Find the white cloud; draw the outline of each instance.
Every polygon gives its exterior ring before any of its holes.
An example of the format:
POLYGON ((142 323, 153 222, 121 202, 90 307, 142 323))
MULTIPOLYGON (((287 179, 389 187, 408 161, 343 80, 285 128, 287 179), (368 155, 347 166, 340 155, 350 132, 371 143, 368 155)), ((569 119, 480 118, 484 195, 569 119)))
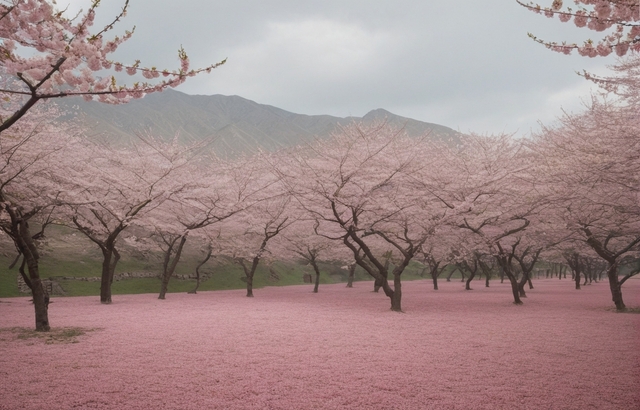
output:
MULTIPOLYGON (((512 0, 415 1, 411 0, 326 0, 322 2, 307 0, 216 0, 189 0, 180 4, 167 0, 136 0, 130 4, 129 16, 115 28, 114 35, 137 25, 136 35, 119 50, 118 58, 128 62, 139 58, 146 64, 172 68, 177 65, 175 49, 184 44, 194 66, 204 66, 228 57, 228 63, 207 75, 191 79, 179 89, 190 94, 233 94, 303 114, 362 115, 371 109, 384 108, 394 113, 467 131, 489 132, 514 131, 524 134, 537 127, 537 120, 551 121, 560 114, 560 108, 579 108, 580 98, 588 97, 588 85, 574 72, 583 68, 599 71, 605 62, 612 63, 614 58, 592 60, 550 52, 527 37, 526 32, 532 32, 544 39, 578 41, 598 34, 529 12, 512 0)), ((106 21, 117 13, 123 1, 111 0, 101 3, 98 21, 106 21)), ((66 3, 88 6, 89 0, 60 0, 61 7, 66 3)))

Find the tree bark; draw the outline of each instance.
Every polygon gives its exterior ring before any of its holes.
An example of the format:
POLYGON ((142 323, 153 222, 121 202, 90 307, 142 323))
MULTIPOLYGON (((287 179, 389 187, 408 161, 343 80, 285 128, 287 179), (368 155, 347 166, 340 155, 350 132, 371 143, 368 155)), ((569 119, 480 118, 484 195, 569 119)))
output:
POLYGON ((160 292, 158 298, 164 300, 166 293, 168 289, 168 285, 171 278, 180 259, 182 250, 187 238, 186 234, 175 238, 165 253, 165 261, 163 265, 163 273, 160 292), (173 248, 178 239, 180 240, 179 244, 175 251, 175 255, 171 261, 171 256, 173 252, 173 248))
POLYGON ((583 269, 583 265, 582 257, 576 252, 574 252, 565 256, 565 258, 569 266, 572 270, 572 278, 575 282, 575 290, 581 290, 580 284, 581 280, 581 273, 583 269))
POLYGON ((401 283, 401 273, 394 273, 394 290, 393 295, 391 298, 391 310, 397 312, 402 312, 401 299, 402 294, 401 283))
MULTIPOLYGON (((35 312, 35 325, 36 331, 50 331, 50 326, 48 316, 48 305, 49 295, 44 287, 39 274, 38 256, 29 250, 23 251, 26 262, 32 287, 32 293, 35 312)), ((29 235, 28 230, 25 236, 29 235)))
POLYGON ((120 255, 113 242, 109 243, 105 246, 101 246, 103 257, 101 280, 100 295, 101 303, 106 304, 112 303, 112 293, 111 288, 113 281, 115 269, 117 264, 120 259, 120 255))
POLYGON ((465 290, 473 290, 470 286, 470 284, 474 278, 476 274, 478 267, 478 261, 474 256, 474 262, 473 266, 469 265, 466 261, 462 262, 464 263, 464 268, 469 271, 469 276, 466 281, 465 286, 465 290))
POLYGON ((511 270, 511 266, 513 255, 515 252, 515 247, 518 245, 513 245, 511 253, 507 254, 499 245, 499 248, 501 253, 495 256, 498 263, 501 269, 501 274, 506 275, 510 282, 514 299, 514 304, 519 305, 523 304, 520 298, 520 294, 519 289, 518 282, 511 270))
POLYGON ((236 262, 241 265, 245 273, 246 281, 246 297, 254 297, 253 292, 253 281, 254 275, 258 265, 261 256, 257 256, 253 258, 251 266, 247 266, 245 259, 241 258, 236 259, 236 262))
MULTIPOLYGON (((380 288, 382 287, 382 280, 380 279, 375 279, 374 282, 374 290, 372 290, 376 293, 378 293, 380 288)), ((388 269, 390 264, 390 256, 385 256, 385 261, 384 268, 388 273, 388 269)))
POLYGON ((446 267, 446 265, 440 268, 441 261, 436 261, 433 257, 425 258, 426 263, 427 262, 432 279, 433 285, 433 290, 439 290, 438 285, 438 279, 439 275, 443 272, 446 267))
POLYGON ((520 298, 520 294, 518 282, 515 276, 510 272, 505 272, 505 274, 508 278, 511 284, 513 296, 514 296, 514 304, 519 305, 523 304, 523 303, 520 298))
POLYGON ((352 288, 355 274, 356 264, 354 263, 349 265, 349 272, 348 279, 346 287, 348 288, 352 288))
POLYGON ((254 297, 253 292, 253 274, 249 275, 251 276, 247 276, 246 297, 254 297))
POLYGON ((19 211, 6 207, 11 221, 11 229, 7 232, 14 242, 19 251, 23 256, 23 260, 21 266, 21 274, 24 274, 24 266, 26 263, 28 274, 28 280, 25 281, 30 287, 32 294, 35 313, 35 327, 36 331, 49 331, 50 327, 48 315, 48 307, 49 295, 44 287, 39 274, 39 254, 29 229, 29 225, 27 221, 28 217, 18 214, 19 211))
MULTIPOLYGON (((25 283, 30 290, 33 290, 33 285, 30 280, 28 275, 26 274, 24 269, 26 264, 26 258, 23 257, 22 260, 21 264, 18 270, 25 283)), ((19 256, 23 256, 21 252, 19 256)))
POLYGON ((472 290, 472 288, 470 288, 470 284, 473 279, 474 279, 476 272, 474 271, 473 273, 472 271, 466 281, 465 286, 465 290, 472 290))
POLYGON ((315 284, 314 288, 313 293, 318 293, 319 285, 320 271, 318 266, 315 260, 311 260, 310 262, 313 268, 314 268, 315 276, 315 284))
POLYGON ((617 311, 626 311, 626 307, 623 301, 621 289, 618 276, 618 267, 616 261, 615 263, 610 264, 608 269, 607 274, 609 281, 610 288, 612 296, 612 301, 614 302, 617 311))
POLYGON ((188 292, 190 294, 196 294, 198 289, 200 285, 200 269, 210 258, 212 253, 212 249, 210 246, 206 255, 204 259, 197 265, 195 270, 196 276, 196 285, 194 289, 188 292))
POLYGON ((380 288, 384 285, 382 285, 382 280, 380 279, 375 279, 374 282, 374 287, 373 292, 378 293, 380 288))
POLYGON ((521 298, 526 298, 526 292, 524 288, 525 284, 528 282, 528 278, 526 273, 524 271, 520 280, 518 283, 518 288, 519 294, 521 298))

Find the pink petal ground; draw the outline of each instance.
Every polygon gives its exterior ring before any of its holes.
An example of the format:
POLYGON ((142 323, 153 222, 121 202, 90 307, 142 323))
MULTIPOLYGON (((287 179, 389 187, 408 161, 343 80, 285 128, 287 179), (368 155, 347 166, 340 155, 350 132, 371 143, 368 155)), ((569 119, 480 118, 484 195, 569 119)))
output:
MULTIPOLYGON (((319 294, 312 294, 310 285, 256 289, 256 298, 245 298, 243 290, 168 295, 164 302, 152 294, 115 296, 113 305, 100 305, 97 297, 55 298, 49 309, 53 327, 101 328, 78 337, 78 343, 46 344, 36 339, 18 340, 5 330, 0 335, 0 409, 371 409, 640 409, 640 313, 613 313, 607 282, 589 285, 577 292, 570 281, 538 280, 522 307, 511 304, 510 288, 495 281, 488 290, 476 281, 474 291, 464 291, 461 282, 440 283, 440 291, 432 291, 430 281, 406 282, 403 288, 405 314, 390 312, 388 298, 371 292, 372 283, 358 282, 352 290, 342 284, 321 286, 319 294)), ((33 311, 27 297, 0 301, 0 328, 33 326, 33 311)), ((640 279, 624 284, 625 301, 629 307, 640 307, 640 279)))

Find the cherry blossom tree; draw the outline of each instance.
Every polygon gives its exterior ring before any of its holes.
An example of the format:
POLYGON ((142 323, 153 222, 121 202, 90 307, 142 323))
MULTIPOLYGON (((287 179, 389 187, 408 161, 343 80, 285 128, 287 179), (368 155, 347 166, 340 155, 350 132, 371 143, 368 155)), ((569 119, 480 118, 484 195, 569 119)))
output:
POLYGON ((640 236, 640 162, 638 154, 640 150, 640 141, 637 137, 640 127, 637 104, 625 105, 594 97, 584 114, 564 114, 559 125, 554 127, 545 127, 537 138, 535 147, 540 168, 538 173, 548 190, 548 196, 553 199, 556 211, 568 230, 574 233, 608 264, 607 273, 613 301, 618 310, 625 310, 621 286, 631 276, 625 276, 621 281, 618 276, 620 260, 628 255, 635 255, 639 252, 640 236))
MULTIPOLYGON (((319 261, 340 260, 339 250, 344 250, 342 246, 336 251, 336 244, 326 238, 315 233, 315 229, 318 223, 314 220, 306 220, 300 219, 295 222, 274 242, 275 250, 271 251, 282 258, 291 259, 296 258, 301 259, 311 266, 315 274, 314 288, 312 293, 318 293, 320 278, 320 273, 319 261)), ((343 259, 346 259, 346 252, 342 252, 344 256, 343 259)))
MULTIPOLYGON (((40 278, 39 255, 36 239, 44 235, 44 226, 51 221, 51 214, 61 188, 57 181, 65 171, 62 167, 69 155, 68 148, 78 142, 72 135, 74 131, 70 123, 65 130, 55 119, 60 115, 54 107, 42 105, 26 115, 9 131, 4 132, 0 138, 0 228, 12 239, 18 253, 15 264, 22 258, 19 270, 32 292, 35 311, 35 326, 37 331, 48 331, 50 327, 48 315, 48 295, 40 278), (40 216, 41 231, 33 233, 33 226, 40 216), (25 265, 29 274, 25 273, 25 265)), ((15 106, 11 100, 6 104, 0 105, 0 113, 10 112, 15 106)))
POLYGON ((459 244, 452 243, 460 237, 448 226, 444 226, 436 231, 435 235, 431 236, 422 247, 420 254, 420 260, 425 265, 424 272, 428 271, 433 283, 433 289, 438 291, 438 277, 442 274, 449 264, 454 258, 454 253, 459 244))
POLYGON ((490 281, 494 270, 496 266, 495 259, 490 256, 492 255, 484 254, 479 252, 475 252, 475 257, 482 272, 485 276, 485 287, 490 287, 490 281))
MULTIPOLYGON (((450 249, 448 258, 450 263, 454 264, 455 268, 451 271, 447 281, 450 281, 450 276, 456 269, 461 272, 462 282, 465 282, 465 290, 473 290, 471 284, 476 275, 480 273, 486 273, 484 268, 488 269, 486 263, 483 259, 484 244, 474 233, 467 230, 460 229, 459 227, 452 227, 457 229, 456 234, 449 235, 452 239, 455 238, 456 242, 450 249)), ((434 289, 437 290, 437 283, 434 279, 434 289)))
POLYGON ((531 246, 524 248, 521 254, 514 254, 514 257, 518 263, 522 274, 519 284, 519 292, 521 297, 526 297, 526 293, 524 289, 525 286, 528 282, 529 289, 533 289, 532 276, 533 269, 537 262, 543 249, 545 248, 541 247, 531 246))
POLYGON ((456 212, 456 225, 475 234, 484 247, 481 251, 491 254, 511 283, 514 303, 521 304, 519 286, 514 270, 514 256, 532 222, 537 220, 539 212, 545 204, 545 200, 536 190, 531 178, 531 157, 521 141, 515 140, 509 135, 487 136, 470 135, 466 138, 464 146, 457 150, 455 157, 447 162, 451 165, 447 174, 431 182, 435 189, 439 188, 441 200, 456 212))
POLYGON ((195 147, 184 147, 175 140, 167 143, 153 140, 147 137, 136 144, 135 147, 117 148, 97 144, 87 145, 85 151, 78 150, 67 162, 66 184, 69 188, 60 194, 58 200, 65 205, 72 225, 99 247, 103 255, 100 298, 101 302, 107 304, 111 303, 111 287, 116 266, 120 258, 117 241, 121 233, 136 220, 142 217, 184 188, 184 182, 178 179, 174 179, 172 174, 181 167, 186 166, 196 151, 195 147))
POLYGON ((281 177, 273 168, 266 154, 259 153, 252 156, 238 159, 237 165, 231 170, 229 184, 234 186, 234 190, 243 194, 245 205, 243 209, 216 226, 218 244, 222 254, 231 258, 233 262, 241 266, 244 271, 247 291, 246 296, 253 297, 253 280, 260 261, 266 259, 271 260, 275 259, 270 249, 275 238, 296 221, 295 215, 291 213, 291 198, 281 181, 281 177))
MULTIPOLYGON (((100 0, 92 0, 87 12, 68 18, 63 11, 56 10, 55 3, 44 0, 1 0, 0 5, 0 95, 3 102, 0 120, 0 137, 3 147, 9 147, 19 138, 30 135, 28 142, 17 144, 11 159, 12 164, 17 163, 16 155, 23 155, 23 148, 30 147, 31 151, 21 162, 26 165, 36 157, 38 162, 50 153, 51 143, 43 140, 41 147, 33 137, 36 133, 40 137, 42 132, 23 134, 24 129, 34 129, 32 119, 28 119, 20 125, 19 120, 24 118, 40 101, 69 96, 81 96, 85 98, 114 103, 125 101, 181 84, 187 77, 216 68, 225 61, 200 69, 190 69, 188 56, 183 49, 179 50, 180 68, 175 70, 161 70, 142 67, 139 60, 129 65, 109 59, 109 55, 133 34, 129 31, 109 39, 105 37, 125 15, 128 7, 128 0, 124 1, 122 10, 108 25, 96 30, 91 30, 100 0), (132 85, 120 85, 111 73, 124 71, 130 75, 141 73, 148 81, 136 82, 132 85), (10 136, 6 132, 13 127, 19 127, 10 136), (156 81, 161 75, 166 79, 156 81)), ((17 186, 18 177, 2 181, 4 191, 0 200, 3 210, 2 218, 12 222, 2 225, 11 235, 29 270, 30 282, 34 289, 34 303, 36 310, 36 329, 49 330, 48 317, 37 265, 38 255, 27 222, 43 209, 42 205, 29 207, 23 197, 20 205, 15 203, 16 196, 9 200, 9 188, 17 186)), ((47 191, 36 184, 34 178, 30 178, 20 189, 43 194, 47 191)))
POLYGON ((286 211, 290 199, 285 197, 272 197, 259 202, 229 220, 230 228, 224 231, 222 235, 228 235, 224 252, 231 256, 233 261, 242 267, 245 274, 247 297, 253 297, 253 282, 256 270, 261 260, 269 257, 270 251, 268 247, 270 241, 281 233, 293 223, 286 211))
MULTIPOLYGON (((211 259, 213 252, 212 239, 207 237, 204 241, 204 246, 200 246, 204 251, 204 257, 197 264, 195 270, 196 280, 196 284, 194 288, 187 293, 196 294, 199 287, 201 283, 201 276, 200 269, 211 259)), ((201 245, 203 245, 202 241, 201 239, 201 245)))
POLYGON ((338 129, 329 140, 318 141, 307 149, 291 156, 291 163, 282 172, 296 200, 317 223, 315 230, 317 234, 341 243, 350 250, 357 264, 372 276, 390 300, 392 310, 401 312, 401 274, 409 263, 420 251, 425 241, 434 234, 436 226, 445 211, 441 208, 431 208, 430 197, 409 188, 410 175, 420 167, 416 153, 425 147, 422 140, 411 140, 400 131, 381 123, 370 126, 354 124, 338 129), (391 273, 393 278, 393 288, 389 283, 388 265, 385 266, 385 253, 393 251, 396 262, 391 273))
POLYGON ((640 51, 640 15, 638 2, 631 0, 575 0, 576 8, 563 7, 563 0, 553 0, 550 6, 545 7, 533 2, 524 2, 520 0, 516 0, 518 4, 534 12, 543 14, 548 18, 558 17, 561 22, 573 22, 577 27, 589 29, 603 34, 600 40, 594 41, 588 39, 582 45, 564 42, 546 41, 538 38, 533 34, 529 33, 529 37, 553 51, 569 54, 575 49, 580 55, 591 57, 606 56, 614 52, 619 56, 623 56, 629 51, 635 52, 640 51))
POLYGON ((184 82, 186 78, 204 72, 209 72, 226 61, 199 69, 191 69, 188 56, 183 49, 179 49, 180 68, 173 70, 162 70, 155 67, 142 67, 140 60, 128 65, 108 58, 122 43, 130 39, 134 32, 128 31, 119 36, 107 37, 126 14, 130 0, 124 0, 122 11, 107 25, 94 30, 93 25, 100 1, 92 0, 86 12, 68 18, 66 11, 56 9, 55 2, 44 0, 1 0, 0 6, 0 67, 5 75, 18 80, 10 85, 0 88, 1 95, 18 102, 15 112, 0 121, 0 133, 9 128, 39 101, 70 96, 83 96, 86 100, 96 99, 103 102, 113 103, 124 102, 131 98, 139 98, 148 93, 160 91, 168 87, 174 87, 184 82), (120 85, 113 74, 124 70, 129 75, 142 74, 146 80, 132 85, 120 85), (158 80, 161 75, 164 79, 158 80))
POLYGON ((212 255, 212 245, 211 228, 248 206, 248 194, 252 193, 238 187, 234 182, 233 174, 229 172, 230 164, 212 155, 198 157, 198 161, 192 159, 184 166, 178 168, 170 177, 180 186, 179 190, 136 223, 153 232, 152 236, 163 252, 163 270, 159 299, 165 299, 169 282, 179 261, 188 236, 194 236, 200 240, 204 239, 207 243, 208 252, 204 262, 212 255))

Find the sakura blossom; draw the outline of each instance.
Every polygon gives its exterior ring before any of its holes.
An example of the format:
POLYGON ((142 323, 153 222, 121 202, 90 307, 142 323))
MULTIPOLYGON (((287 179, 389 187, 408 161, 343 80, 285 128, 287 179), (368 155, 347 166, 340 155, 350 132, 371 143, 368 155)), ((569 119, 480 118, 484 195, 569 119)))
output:
POLYGON ((594 57, 600 56, 605 57, 615 50, 616 54, 620 57, 625 55, 629 51, 640 51, 640 43, 638 43, 638 34, 640 34, 640 16, 637 2, 631 1, 607 0, 574 0, 577 10, 570 7, 563 8, 562 0, 554 0, 550 7, 544 7, 536 3, 516 0, 518 4, 536 13, 542 13, 549 18, 558 17, 561 22, 565 23, 573 20, 575 26, 581 28, 585 27, 590 30, 601 33, 607 31, 600 39, 595 41, 588 39, 581 46, 575 43, 548 41, 540 39, 533 34, 529 33, 530 38, 552 50, 568 54, 575 49, 581 56, 594 57))
POLYGON ((155 82, 135 82, 130 85, 119 85, 114 75, 107 75, 112 66, 116 72, 123 70, 131 76, 142 70, 146 79, 158 78, 157 68, 153 67, 148 68, 141 66, 140 60, 127 64, 111 60, 109 56, 122 44, 132 37, 133 31, 125 30, 124 34, 106 38, 126 15, 130 0, 124 0, 121 11, 106 25, 94 29, 93 24, 100 5, 100 0, 89 1, 88 8, 77 15, 69 15, 68 10, 58 10, 55 1, 37 0, 24 1, 4 0, 0 3, 0 49, 3 55, 1 62, 2 75, 14 78, 15 82, 0 88, 0 94, 22 102, 18 110, 0 122, 0 132, 9 128, 39 101, 70 96, 81 96, 88 100, 96 99, 102 102, 115 103, 124 102, 131 98, 140 98, 146 94, 182 84, 189 77, 205 72, 222 65, 225 60, 200 69, 191 69, 188 56, 183 48, 178 49, 179 69, 166 71, 168 79, 155 82))

